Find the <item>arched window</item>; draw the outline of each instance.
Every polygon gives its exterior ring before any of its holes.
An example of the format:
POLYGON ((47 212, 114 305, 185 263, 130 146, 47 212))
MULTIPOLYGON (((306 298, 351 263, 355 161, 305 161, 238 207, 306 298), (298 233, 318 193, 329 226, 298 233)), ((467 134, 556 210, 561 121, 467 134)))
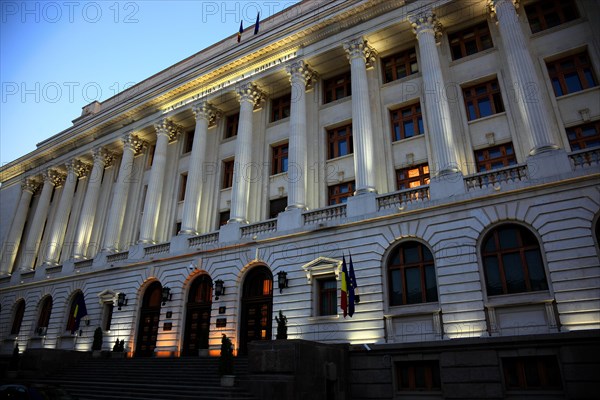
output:
POLYGON ((428 248, 419 242, 412 241, 402 243, 395 248, 390 255, 387 263, 389 290, 389 300, 391 306, 433 302, 438 300, 434 261, 432 254, 428 248))
POLYGON ((41 305, 36 331, 40 335, 45 335, 49 324, 52 308, 52 297, 47 295, 44 299, 41 305))
POLYGON ((516 293, 547 290, 548 286, 538 241, 532 232, 518 224, 505 224, 494 229, 485 236, 482 245, 482 258, 488 296, 516 293))
POLYGON ((18 335, 21 328, 25 310, 25 301, 22 299, 17 302, 15 309, 11 331, 11 335, 18 335))
POLYGON ((72 301, 67 321, 66 330, 71 332, 72 335, 75 331, 79 330, 81 318, 87 315, 87 311, 85 303, 84 296, 82 292, 77 292, 72 301))

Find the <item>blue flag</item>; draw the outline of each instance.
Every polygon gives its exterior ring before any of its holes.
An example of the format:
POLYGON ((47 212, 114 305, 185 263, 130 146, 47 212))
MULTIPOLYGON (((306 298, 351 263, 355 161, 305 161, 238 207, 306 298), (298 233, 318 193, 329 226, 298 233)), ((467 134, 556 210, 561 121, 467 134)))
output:
POLYGON ((256 19, 254 30, 254 35, 258 34, 259 30, 259 21, 260 13, 258 13, 256 19))
POLYGON ((83 294, 77 296, 76 304, 74 309, 73 316, 75 320, 74 326, 71 329, 71 334, 75 333, 75 331, 79 330, 80 324, 82 318, 87 315, 87 310, 83 294))
POLYGON ((243 28, 243 20, 241 20, 239 30, 237 36, 237 42, 240 43, 242 35, 244 29, 243 28))
POLYGON ((355 309, 356 291, 357 285, 354 271, 352 257, 350 253, 349 267, 348 276, 349 274, 348 291, 348 314, 351 318, 353 316, 355 309))

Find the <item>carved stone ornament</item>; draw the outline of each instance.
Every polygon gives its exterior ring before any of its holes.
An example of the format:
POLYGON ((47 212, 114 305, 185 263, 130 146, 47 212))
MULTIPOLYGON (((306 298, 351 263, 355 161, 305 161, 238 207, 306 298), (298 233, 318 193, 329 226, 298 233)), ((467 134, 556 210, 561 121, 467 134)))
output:
POLYGON ((262 101, 266 99, 266 94, 257 87, 254 83, 249 82, 239 85, 236 89, 236 93, 240 102, 247 101, 252 103, 254 107, 254 111, 260 109, 262 101))
POLYGON ((365 61, 367 68, 372 68, 377 56, 377 52, 372 47, 367 44, 367 40, 362 38, 358 38, 344 43, 343 47, 347 54, 348 60, 352 60, 353 58, 362 57, 365 61))
POLYGON ((107 150, 103 148, 97 148, 93 150, 93 153, 94 163, 99 162, 101 162, 105 168, 106 168, 110 167, 113 163, 115 158, 114 154, 107 150))
POLYGON ((44 180, 48 180, 49 181, 56 187, 57 187, 61 186, 64 182, 66 178, 66 174, 64 174, 58 171, 53 169, 49 169, 43 174, 44 178, 44 180))
POLYGON ((22 182, 21 186, 23 191, 27 191, 33 194, 37 191, 40 186, 40 182, 38 180, 31 178, 27 178, 22 182))
POLYGON ((81 178, 87 176, 91 169, 91 166, 88 164, 76 159, 75 159, 70 162, 66 164, 68 170, 72 169, 76 176, 81 178))
POLYGON ((313 86, 314 82, 316 82, 318 78, 318 74, 306 63, 302 60, 301 60, 288 63, 285 68, 288 75, 290 75, 290 81, 293 85, 295 81, 296 82, 302 82, 305 86, 306 90, 310 90, 313 86))
POLYGON ((199 118, 204 119, 208 121, 208 126, 214 126, 217 120, 222 117, 223 114, 221 110, 212 105, 211 103, 205 101, 200 103, 193 106, 192 110, 197 121, 199 118))
POLYGON ((430 10, 414 15, 409 16, 409 20, 413 28, 413 32, 418 38, 420 34, 426 32, 430 32, 434 34, 437 43, 439 44, 442 34, 442 25, 437 18, 433 11, 430 10))
POLYGON ((136 155, 140 154, 147 145, 148 144, 135 135, 131 133, 125 134, 122 138, 124 149, 128 148, 133 150, 134 154, 136 155))
POLYGON ((154 124, 155 129, 158 135, 162 134, 166 134, 168 137, 170 142, 176 140, 178 135, 183 131, 183 127, 175 123, 167 118, 163 118, 162 120, 154 124))

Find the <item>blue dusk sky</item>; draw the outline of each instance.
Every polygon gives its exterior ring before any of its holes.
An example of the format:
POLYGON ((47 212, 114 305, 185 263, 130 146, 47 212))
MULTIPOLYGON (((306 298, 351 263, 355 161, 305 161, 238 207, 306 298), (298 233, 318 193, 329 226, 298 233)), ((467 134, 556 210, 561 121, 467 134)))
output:
MULTIPOLYGON (((82 107, 95 100, 100 102, 217 42, 230 36, 233 44, 242 19, 246 29, 253 27, 258 11, 262 20, 298 2, 293 0, 251 1, 159 0, 125 1, 105 0, 91 1, 63 0, 53 1, 19 1, 1 0, 0 63, 1 100, 0 105, 0 165, 6 164, 34 150, 38 143, 70 127, 71 121, 81 115, 82 107)), ((252 30, 247 30, 242 39, 252 36, 252 30)))

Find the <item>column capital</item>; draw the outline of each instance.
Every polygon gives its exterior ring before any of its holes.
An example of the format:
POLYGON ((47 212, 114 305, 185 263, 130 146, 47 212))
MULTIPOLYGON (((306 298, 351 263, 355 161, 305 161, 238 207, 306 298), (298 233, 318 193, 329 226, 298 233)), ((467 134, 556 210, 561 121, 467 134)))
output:
POLYGON ((163 118, 163 119, 156 123, 154 125, 157 135, 166 135, 170 142, 176 140, 178 135, 183 131, 183 128, 179 125, 175 123, 171 120, 167 118, 163 118))
POLYGON ((139 155, 143 149, 147 147, 147 143, 132 133, 124 134, 122 138, 124 149, 131 149, 135 155, 139 155))
POLYGON ((49 169, 43 173, 43 177, 44 181, 48 181, 56 187, 57 187, 61 186, 64 182, 66 178, 66 175, 56 170, 52 169, 49 169))
POLYGON ((412 26, 413 30, 418 39, 421 34, 428 32, 434 35, 436 42, 438 45, 442 35, 442 25, 437 18, 435 14, 432 10, 428 10, 418 14, 409 15, 409 20, 412 26))
POLYGON ((85 163, 80 160, 76 159, 73 159, 73 160, 67 163, 66 166, 68 171, 73 171, 77 177, 85 177, 90 172, 91 168, 90 164, 85 163))
POLYGON ((250 102, 253 106, 255 111, 256 110, 260 109, 261 103, 266 98, 266 94, 258 88, 258 86, 251 82, 248 82, 238 85, 235 90, 238 97, 240 103, 245 101, 250 102))
POLYGON ((376 50, 369 46, 367 42, 368 41, 361 37, 343 43, 343 47, 347 54, 348 61, 350 61, 355 58, 362 58, 365 62, 368 69, 373 67, 377 54, 376 50))
POLYGON ((286 72, 290 77, 290 81, 293 85, 297 82, 303 84, 306 90, 310 90, 317 79, 318 75, 309 65, 302 60, 292 62, 288 63, 285 68, 286 72))
POLYGON ((491 18, 497 23, 496 10, 497 7, 505 3, 514 6, 515 9, 518 9, 520 4, 519 5, 519 0, 487 0, 486 5, 488 13, 489 13, 491 18))
POLYGON ((207 121, 209 127, 216 124, 217 119, 221 118, 223 114, 222 111, 210 103, 205 101, 196 104, 192 107, 192 111, 194 114, 196 121, 203 119, 207 121))
POLYGON ((115 157, 113 153, 101 147, 93 149, 93 155, 94 163, 98 162, 102 163, 103 167, 106 168, 110 167, 114 161, 115 157))
POLYGON ((40 186, 40 182, 36 179, 32 178, 25 178, 21 185, 23 191, 27 191, 31 194, 33 194, 37 191, 40 186))

